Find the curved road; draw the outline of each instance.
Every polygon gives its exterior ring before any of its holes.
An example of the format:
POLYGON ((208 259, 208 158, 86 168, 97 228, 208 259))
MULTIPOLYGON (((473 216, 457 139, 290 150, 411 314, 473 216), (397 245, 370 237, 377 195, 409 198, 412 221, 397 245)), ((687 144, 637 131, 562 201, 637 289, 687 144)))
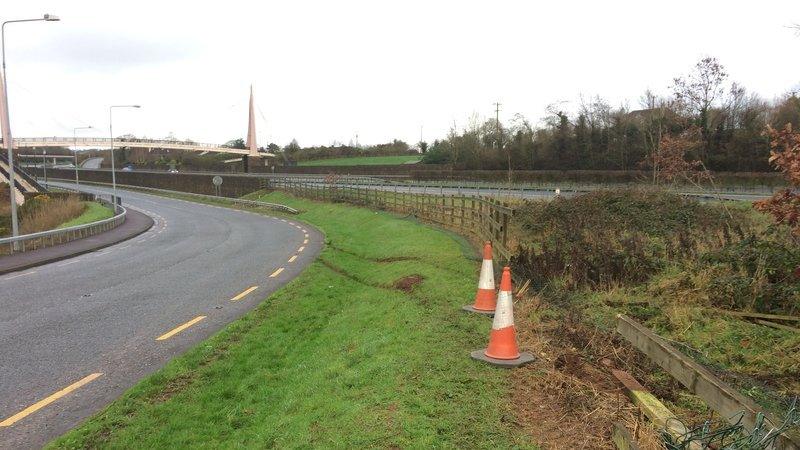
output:
MULTIPOLYGON (((154 217, 155 225, 145 234, 102 250, 20 272, 0 276, 0 448, 37 448, 74 426, 125 391, 138 380, 256 306, 267 295, 289 281, 316 257, 322 247, 323 237, 317 230, 291 220, 127 191, 119 191, 124 204, 154 217), (255 286, 259 287, 235 300, 231 300, 255 286)), ((83 188, 88 191, 109 194, 108 188, 83 188)))

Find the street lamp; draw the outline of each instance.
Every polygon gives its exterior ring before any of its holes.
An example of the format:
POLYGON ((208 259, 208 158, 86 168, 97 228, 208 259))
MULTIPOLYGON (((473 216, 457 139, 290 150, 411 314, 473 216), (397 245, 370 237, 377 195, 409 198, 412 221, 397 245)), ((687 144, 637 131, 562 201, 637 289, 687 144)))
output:
POLYGON ((77 130, 81 130, 92 129, 92 126, 87 126, 83 127, 73 127, 73 149, 74 159, 75 173, 75 177, 76 187, 79 183, 78 170, 77 147, 77 141, 76 134, 77 130))
POLYGON ((115 176, 114 145, 114 139, 112 125, 112 112, 114 108, 141 108, 141 105, 113 105, 109 107, 109 122, 110 144, 111 161, 112 181, 112 186, 113 196, 112 201, 116 212, 117 204, 117 197, 115 176))
POLYGON ((11 206, 12 232, 12 236, 19 236, 16 199, 13 154, 13 142, 10 127, 8 99, 8 80, 6 72, 5 47, 5 28, 8 23, 15 23, 41 21, 57 21, 61 20, 57 16, 49 14, 45 14, 42 18, 13 20, 3 22, 0 28, 0 46, 2 54, 3 104, 1 109, 2 115, 0 118, 0 123, 3 129, 3 143, 7 150, 8 157, 10 198, 11 206))
POLYGON ((47 180, 46 161, 46 157, 47 153, 46 152, 46 148, 43 148, 43 172, 44 182, 46 186, 47 184, 47 180))

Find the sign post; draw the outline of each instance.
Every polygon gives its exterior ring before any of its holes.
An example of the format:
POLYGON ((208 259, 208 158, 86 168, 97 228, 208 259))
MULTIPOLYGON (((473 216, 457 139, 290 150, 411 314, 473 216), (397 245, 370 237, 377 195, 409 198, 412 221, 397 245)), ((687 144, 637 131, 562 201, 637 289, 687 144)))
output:
POLYGON ((214 186, 216 196, 221 196, 221 186, 223 182, 222 176, 216 175, 212 178, 212 182, 214 186))

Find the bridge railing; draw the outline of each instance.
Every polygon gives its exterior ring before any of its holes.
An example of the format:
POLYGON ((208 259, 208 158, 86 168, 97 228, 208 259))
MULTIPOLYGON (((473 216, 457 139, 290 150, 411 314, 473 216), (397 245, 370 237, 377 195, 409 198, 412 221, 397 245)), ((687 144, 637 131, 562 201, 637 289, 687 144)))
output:
MULTIPOLYGON (((71 145, 74 143, 81 145, 90 144, 101 144, 110 145, 110 138, 104 137, 99 138, 85 137, 74 138, 53 136, 53 137, 19 138, 13 139, 16 148, 21 144, 42 144, 56 142, 71 145)), ((190 141, 167 140, 132 138, 121 138, 114 138, 114 142, 122 146, 127 143, 163 145, 209 148, 223 148, 223 146, 217 144, 201 143, 190 141)))
MULTIPOLYGON (((5 255, 30 251, 61 244, 91 236, 110 230, 124 223, 128 211, 122 205, 117 205, 114 216, 109 218, 86 224, 22 235, 15 237, 0 238, 0 255, 5 255)), ((111 202, 98 198, 96 200, 110 207, 111 202)))

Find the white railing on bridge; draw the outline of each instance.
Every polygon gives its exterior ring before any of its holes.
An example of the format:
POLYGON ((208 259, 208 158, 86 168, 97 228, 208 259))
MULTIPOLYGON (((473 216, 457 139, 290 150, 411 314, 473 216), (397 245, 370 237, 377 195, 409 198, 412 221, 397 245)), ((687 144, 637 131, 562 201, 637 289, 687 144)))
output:
MULTIPOLYGON (((199 143, 191 141, 165 140, 152 139, 128 138, 114 138, 115 147, 156 148, 195 151, 226 153, 256 156, 268 156, 264 153, 257 153, 253 155, 248 149, 235 149, 222 146, 218 144, 199 143)), ((15 148, 48 147, 70 147, 74 146, 85 147, 99 146, 104 147, 110 147, 111 138, 83 137, 74 138, 70 137, 38 137, 34 138, 13 138, 15 148)))

